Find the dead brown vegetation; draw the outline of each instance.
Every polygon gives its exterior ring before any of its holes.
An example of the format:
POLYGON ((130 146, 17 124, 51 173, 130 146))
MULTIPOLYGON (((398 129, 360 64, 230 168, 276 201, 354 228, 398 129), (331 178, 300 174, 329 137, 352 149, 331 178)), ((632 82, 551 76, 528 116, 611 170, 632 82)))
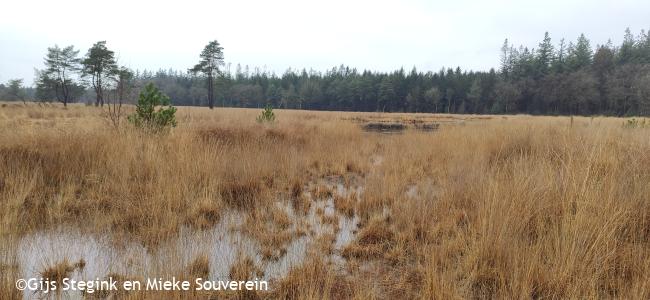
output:
MULTIPOLYGON (((325 232, 308 250, 307 259, 272 284, 270 293, 222 295, 226 297, 365 299, 400 298, 446 299, 453 298, 617 298, 644 299, 650 298, 650 142, 647 128, 623 129, 623 119, 543 117, 518 116, 494 117, 277 111, 278 123, 267 127, 254 122, 258 110, 180 108, 179 126, 167 135, 155 139, 125 127, 120 131, 107 130, 97 107, 5 106, 0 111, 0 225, 0 277, 2 284, 1 299, 17 298, 13 283, 18 274, 15 241, 30 233, 66 225, 139 243, 152 252, 165 242, 175 238, 182 227, 209 231, 234 209, 242 214, 244 228, 239 231, 259 243, 264 261, 278 261, 292 241, 309 231, 303 219, 317 202, 333 197, 335 216, 328 215, 323 208, 315 209, 318 219, 333 228, 346 217, 357 216, 361 222, 351 243, 335 250, 336 233, 325 232), (349 120, 407 122, 414 119, 445 124, 432 132, 406 130, 397 136, 363 132, 358 123, 349 120), (344 182, 345 187, 362 186, 362 191, 339 195, 331 182, 344 182), (342 269, 329 261, 329 254, 342 254, 344 261, 342 269), (283 201, 297 213, 293 216, 276 204, 283 201), (412 187, 418 187, 413 196, 406 193, 412 187)), ((249 279, 261 269, 243 256, 230 271, 232 277, 249 279)), ((210 260, 200 257, 190 265, 181 267, 186 276, 207 275, 210 260)), ((65 261, 42 270, 46 275, 57 279, 80 267, 65 261)), ((142 293, 126 295, 138 299, 161 297, 157 294, 142 293)), ((165 298, 191 297, 187 294, 164 294, 165 298)), ((168 274, 179 272, 171 267, 168 274)))

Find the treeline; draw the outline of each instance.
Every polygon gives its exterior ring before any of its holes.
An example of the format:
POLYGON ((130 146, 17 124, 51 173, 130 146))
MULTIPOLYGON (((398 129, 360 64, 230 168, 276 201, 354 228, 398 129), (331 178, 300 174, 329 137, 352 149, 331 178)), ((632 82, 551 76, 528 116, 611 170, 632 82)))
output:
POLYGON ((566 43, 563 39, 556 47, 551 43, 551 39, 547 33, 537 49, 515 48, 505 42, 502 48, 500 78, 494 90, 495 103, 494 112, 514 112, 559 114, 650 115, 650 38, 644 30, 636 37, 627 28, 622 44, 614 47, 611 42, 596 46, 594 52, 588 39, 582 34, 575 42, 566 43))
MULTIPOLYGON (((275 107, 322 110, 408 112, 491 113, 645 115, 650 115, 650 38, 644 30, 636 37, 627 29, 621 45, 615 46, 610 42, 593 47, 583 34, 574 42, 560 41, 555 45, 547 32, 537 48, 514 47, 506 40, 501 50, 501 65, 498 70, 483 72, 466 71, 459 68, 443 69, 438 72, 421 72, 415 69, 408 71, 401 69, 390 73, 363 71, 344 66, 336 67, 323 73, 310 70, 289 70, 280 76, 257 69, 251 70, 247 67, 229 67, 215 80, 217 104, 223 106, 248 107, 262 107, 268 103, 275 107)), ((137 73, 136 78, 143 82, 153 81, 172 97, 176 105, 206 105, 205 81, 189 73, 170 70, 137 73)))
MULTIPOLYGON (((122 80, 124 89, 118 94, 116 73, 105 74, 115 85, 106 85, 105 92, 113 97, 133 101, 139 88, 150 82, 154 83, 171 98, 175 105, 207 105, 211 96, 217 106, 243 107, 262 107, 269 104, 275 107, 320 110, 405 112, 486 113, 572 114, 635 115, 650 115, 650 36, 644 31, 635 36, 627 29, 622 44, 614 46, 611 42, 593 47, 583 34, 575 41, 554 43, 547 32, 537 48, 515 47, 506 40, 501 50, 501 64, 497 70, 474 72, 460 69, 443 69, 437 72, 422 72, 415 69, 386 72, 361 71, 343 65, 323 72, 291 69, 280 75, 257 68, 223 65, 223 50, 215 40, 202 51, 200 64, 187 71, 169 70, 128 72, 122 80), (212 56, 205 56, 212 45, 212 56), (214 65, 214 70, 205 68, 214 65), (210 91, 207 82, 212 82, 210 91)), ((90 75, 92 70, 85 66, 84 78, 92 77, 94 85, 84 84, 83 80, 70 85, 71 100, 99 103, 96 78, 90 75), (88 92, 87 86, 95 86, 94 92, 88 92)), ((50 100, 56 96, 55 88, 43 81, 42 71, 37 78, 36 97, 42 100, 50 100)), ((90 50, 86 57, 86 63, 92 62, 90 50)))
POLYGON ((25 87, 23 83, 23 79, 10 79, 6 84, 0 83, 0 100, 11 101, 22 101, 33 100, 35 92, 34 88, 29 87, 25 87))

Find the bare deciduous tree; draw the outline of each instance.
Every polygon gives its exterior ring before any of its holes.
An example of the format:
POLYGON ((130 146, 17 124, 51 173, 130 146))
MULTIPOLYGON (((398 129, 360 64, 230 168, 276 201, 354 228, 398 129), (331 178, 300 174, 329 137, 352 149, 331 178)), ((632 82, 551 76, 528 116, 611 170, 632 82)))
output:
POLYGON ((122 67, 115 71, 113 79, 115 84, 114 96, 112 100, 109 92, 107 99, 108 116, 112 123, 115 128, 118 128, 119 126, 122 115, 122 107, 124 102, 127 98, 129 94, 132 87, 132 82, 134 75, 132 71, 125 67, 122 67))

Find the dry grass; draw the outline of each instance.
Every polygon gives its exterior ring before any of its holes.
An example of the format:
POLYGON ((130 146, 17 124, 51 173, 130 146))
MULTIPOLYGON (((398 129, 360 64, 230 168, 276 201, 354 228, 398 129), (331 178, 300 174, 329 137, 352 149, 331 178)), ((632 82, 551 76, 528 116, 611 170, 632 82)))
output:
POLYGON ((203 254, 204 255, 197 256, 191 263, 188 267, 188 273, 191 277, 198 278, 208 278, 210 271, 210 266, 209 259, 207 255, 203 254))
POLYGON ((51 266, 46 267, 39 275, 43 278, 48 281, 53 281, 57 283, 57 286, 61 286, 63 279, 69 277, 76 269, 82 270, 85 265, 85 261, 80 261, 74 264, 70 263, 67 259, 63 259, 65 260, 56 263, 51 266))
POLYGON ((354 206, 357 200, 357 192, 351 192, 350 194, 345 196, 336 194, 333 199, 335 208, 341 213, 346 216, 350 217, 354 216, 354 206))
POLYGON ((343 276, 338 274, 321 259, 317 256, 309 256, 312 258, 307 261, 300 267, 291 271, 286 277, 277 284, 277 288, 270 296, 277 299, 345 299, 352 298, 355 293, 353 284, 343 276))
POLYGON ((375 217, 369 221, 367 225, 363 226, 356 238, 354 242, 344 249, 343 254, 344 257, 349 257, 369 259, 382 257, 384 254, 388 255, 388 251, 395 245, 395 235, 386 219, 384 218, 375 217))
MULTIPOLYGON (((179 108, 179 127, 161 138, 147 137, 125 125, 119 132, 112 131, 98 108, 71 105, 67 110, 59 106, 10 103, 0 109, 0 252, 1 299, 18 298, 12 282, 21 274, 16 261, 16 241, 27 234, 63 225, 81 228, 143 244, 150 251, 175 238, 182 226, 205 231, 215 226, 231 209, 244 214, 245 234, 258 242, 266 260, 277 260, 286 253, 285 247, 301 235, 302 219, 316 201, 333 197, 336 217, 327 216, 319 209, 318 218, 334 227, 342 217, 357 216, 361 222, 353 241, 342 249, 346 270, 328 262, 336 237, 328 233, 315 240, 305 261, 279 280, 271 282, 272 291, 222 296, 274 298, 411 298, 434 299, 465 298, 650 298, 650 130, 622 128, 624 119, 548 117, 512 116, 453 116, 422 114, 374 114, 323 112, 277 111, 278 123, 267 127, 254 122, 259 110, 179 108), (439 123, 444 125, 432 133, 408 129, 402 133, 387 135, 363 132, 358 123, 368 122, 439 123), (360 184, 362 192, 341 196, 323 181, 335 178, 360 184), (276 202, 285 200, 298 214, 294 217, 277 208, 276 202), (406 194, 412 186, 418 187, 415 198, 406 194)), ((251 258, 241 257, 230 271, 231 277, 250 279, 260 271, 251 258)), ((201 256, 184 268, 184 276, 207 275, 210 260, 201 256)), ((68 263, 42 271, 57 278, 76 267, 68 263)), ((125 296, 135 298, 158 298, 159 294, 136 293, 125 296)), ((162 295, 167 298, 192 297, 181 293, 162 295)))

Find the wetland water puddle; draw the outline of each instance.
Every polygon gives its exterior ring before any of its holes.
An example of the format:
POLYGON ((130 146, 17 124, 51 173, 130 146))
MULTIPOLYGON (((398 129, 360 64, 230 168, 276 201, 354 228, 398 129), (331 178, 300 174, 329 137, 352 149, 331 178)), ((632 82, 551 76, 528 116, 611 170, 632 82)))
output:
MULTIPOLYGON (((87 233, 75 228, 61 228, 33 233, 23 237, 18 244, 17 259, 20 275, 24 278, 40 278, 42 272, 48 268, 64 261, 78 266, 66 276, 75 280, 94 280, 116 275, 140 279, 166 277, 187 273, 188 267, 198 257, 207 257, 209 262, 209 280, 230 280, 230 269, 241 255, 249 257, 262 272, 260 280, 271 280, 283 278, 292 268, 300 266, 314 243, 325 234, 333 234, 335 238, 332 242, 332 254, 323 254, 325 259, 342 270, 346 260, 340 256, 342 249, 354 239, 359 220, 356 216, 348 217, 340 214, 335 210, 333 196, 326 199, 313 201, 308 211, 301 214, 295 211, 290 204, 280 201, 276 203, 293 221, 292 226, 295 230, 299 224, 307 225, 309 234, 296 236, 286 245, 282 255, 275 259, 264 259, 262 255, 262 247, 258 241, 240 230, 245 225, 246 215, 232 210, 224 214, 218 224, 210 230, 199 231, 181 227, 178 237, 161 245, 153 251, 146 249, 142 244, 135 242, 123 242, 115 243, 110 234, 87 233), (323 215, 339 220, 335 223, 325 223, 323 215)), ((344 195, 350 192, 341 185, 333 187, 335 193, 344 195)), ((31 292, 25 292, 25 298, 38 297, 31 292)))
MULTIPOLYGON (((230 270, 241 256, 249 258, 260 271, 255 279, 272 281, 269 287, 273 289, 273 281, 284 277, 292 269, 301 265, 308 255, 320 255, 338 271, 346 274, 346 259, 342 257, 343 249, 354 241, 359 225, 359 217, 355 214, 347 215, 339 211, 334 197, 346 197, 356 202, 364 191, 363 185, 343 181, 335 176, 308 183, 304 193, 310 204, 307 210, 297 210, 287 199, 276 201, 274 209, 282 210, 291 222, 286 231, 303 233, 293 235, 290 241, 282 245, 278 255, 271 258, 263 257, 264 249, 259 241, 246 232, 248 214, 235 210, 229 210, 223 213, 218 223, 212 229, 200 231, 185 227, 180 229, 176 237, 152 250, 139 243, 115 237, 108 231, 104 234, 84 232, 78 228, 65 227, 32 233, 23 237, 17 245, 16 256, 20 278, 40 278, 43 271, 64 261, 75 268, 66 275, 69 279, 86 281, 118 276, 141 281, 150 278, 168 278, 188 274, 189 266, 199 258, 207 258, 209 271, 206 280, 230 280, 230 270), (324 185, 329 192, 327 197, 315 198, 314 191, 324 185), (319 248, 326 240, 329 251, 319 248)), ((434 197, 438 192, 433 182, 410 185, 405 192, 409 199, 434 197)), ((83 298, 82 294, 78 292, 67 292, 64 298, 83 298)), ((43 298, 41 294, 25 291, 24 298, 43 298)), ((377 156, 372 158, 373 165, 381 165, 383 157, 377 156)), ((389 209, 384 207, 384 216, 390 215, 389 209)))
POLYGON ((376 122, 366 123, 361 125, 362 130, 369 132, 375 132, 379 133, 390 134, 401 133, 408 129, 412 129, 425 132, 432 132, 438 130, 440 127, 440 123, 426 123, 421 121, 417 122, 412 121, 407 124, 400 122, 376 122))

